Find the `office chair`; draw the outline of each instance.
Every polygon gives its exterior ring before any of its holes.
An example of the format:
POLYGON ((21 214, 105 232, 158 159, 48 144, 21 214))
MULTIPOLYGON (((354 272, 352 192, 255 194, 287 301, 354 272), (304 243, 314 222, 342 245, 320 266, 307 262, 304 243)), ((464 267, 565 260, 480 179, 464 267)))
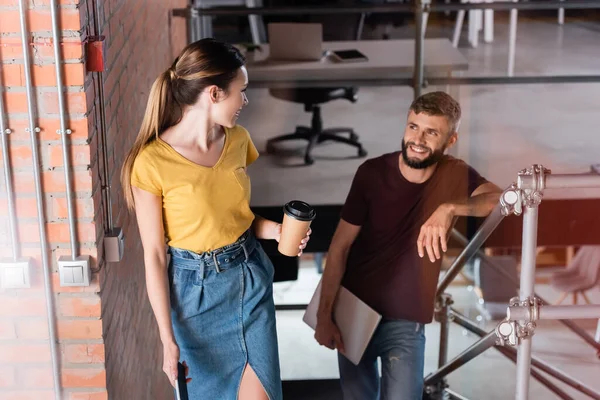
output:
POLYGON ((297 126, 295 132, 276 137, 267 141, 266 151, 271 154, 275 152, 275 143, 292 140, 302 139, 308 141, 308 145, 305 152, 305 163, 308 165, 314 164, 314 160, 311 153, 315 145, 326 141, 330 141, 344 143, 358 148, 358 157, 365 157, 367 153, 358 140, 358 136, 353 129, 348 127, 330 128, 324 129, 321 113, 321 105, 330 101, 338 99, 345 99, 355 103, 357 100, 357 89, 353 87, 342 87, 326 88, 316 87, 314 88, 270 89, 269 92, 273 97, 287 101, 304 104, 304 108, 306 112, 312 112, 312 121, 310 127, 302 126, 297 126), (348 137, 340 136, 347 133, 348 137))

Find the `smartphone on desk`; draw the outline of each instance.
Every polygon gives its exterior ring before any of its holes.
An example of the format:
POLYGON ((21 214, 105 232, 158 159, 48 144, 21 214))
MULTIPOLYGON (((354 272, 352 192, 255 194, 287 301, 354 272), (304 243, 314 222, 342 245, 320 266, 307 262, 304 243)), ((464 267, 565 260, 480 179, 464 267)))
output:
POLYGON ((178 372, 175 389, 176 389, 177 400, 190 400, 187 389, 187 380, 185 366, 180 362, 178 362, 178 372))
POLYGON ((332 50, 328 52, 329 57, 330 57, 336 62, 363 62, 368 61, 368 57, 359 51, 355 49, 349 49, 347 50, 332 50))

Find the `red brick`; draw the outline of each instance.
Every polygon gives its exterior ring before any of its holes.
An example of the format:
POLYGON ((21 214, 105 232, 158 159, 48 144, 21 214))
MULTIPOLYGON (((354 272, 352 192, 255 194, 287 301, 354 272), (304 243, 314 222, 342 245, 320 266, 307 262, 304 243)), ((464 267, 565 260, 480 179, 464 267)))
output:
POLYGON ((44 390, 21 390, 17 391, 1 392, 0 400, 55 400, 54 391, 44 390))
POLYGON ((108 400, 108 395, 106 391, 103 391, 99 392, 82 392, 70 393, 68 399, 69 400, 108 400))
POLYGON ((15 324, 12 319, 9 319, 4 318, 0 319, 0 340, 7 339, 12 339, 16 338, 16 333, 15 324))
MULTIPOLYGON (((47 6, 51 5, 50 0, 29 0, 29 5, 31 6, 35 5, 40 6, 42 5, 47 6)), ((62 5, 78 5, 81 0, 57 0, 55 4, 62 5)), ((0 6, 18 6, 19 3, 18 0, 0 0, 0 6)))
POLYGON ((63 320, 58 321, 57 325, 58 329, 58 335, 61 340, 72 339, 102 339, 102 324, 100 320, 63 320))
POLYGON ((12 344, 0 343, 0 362, 4 364, 7 363, 45 363, 51 361, 50 352, 50 346, 47 344, 32 344, 28 345, 22 344, 12 344))
POLYGON ((17 335, 19 339, 32 340, 44 340, 49 338, 48 325, 47 318, 43 317, 44 318, 29 318, 19 319, 15 321, 17 335))
POLYGON ((4 97, 5 107, 6 112, 17 113, 27 113, 28 111, 27 100, 25 92, 3 92, 4 97))
POLYGON ((62 374, 62 385, 66 388, 75 388, 73 387, 82 388, 105 387, 106 383, 106 371, 103 369, 95 369, 87 368, 85 369, 63 369, 62 374))
MULTIPOLYGON (((98 279, 98 274, 93 274, 90 282, 90 286, 84 287, 61 287, 58 273, 52 273, 52 282, 54 292, 59 293, 99 293, 100 289, 100 283, 98 279)), ((58 255, 55 254, 54 258, 58 260, 58 255)), ((63 254, 68 254, 66 250, 63 254)))
POLYGON ((58 303, 59 315, 66 317, 100 317, 101 315, 100 297, 96 295, 80 297, 62 296, 58 297, 58 303))
POLYGON ((16 376, 14 368, 10 366, 0 366, 0 388, 8 388, 14 386, 16 381, 16 376))
POLYGON ((31 383, 34 383, 34 387, 41 389, 52 388, 54 387, 53 378, 53 373, 52 368, 49 364, 47 367, 29 367, 23 368, 19 371, 20 379, 22 384, 31 385, 31 383))
MULTIPOLYGON (((28 9, 27 29, 34 32, 41 31, 51 31, 52 27, 50 9, 28 9)), ((21 31, 20 19, 18 10, 11 9, 0 12, 0 26, 5 33, 12 32, 17 33, 21 31)), ((79 18, 79 10, 60 8, 60 15, 61 29, 66 30, 78 30, 81 28, 79 18)))
MULTIPOLYGON (((72 200, 75 204, 75 213, 77 218, 94 218, 94 208, 93 199, 89 197, 85 198, 73 198, 72 200)), ((66 198, 52 197, 52 214, 54 218, 62 219, 66 219, 68 217, 67 200, 66 198)))
MULTIPOLYGON (((66 188, 64 177, 64 172, 60 170, 55 170, 53 171, 47 171, 43 173, 43 178, 44 190, 47 192, 65 192, 66 188)), ((84 191, 90 191, 92 187, 91 175, 90 171, 74 171, 72 174, 73 183, 72 187, 75 192, 84 191)))
POLYGON ((16 213, 19 218, 37 218, 37 205, 38 203, 35 197, 26 197, 24 198, 16 198, 15 201, 16 213))
MULTIPOLYGON (((47 64, 43 65, 35 65, 31 68, 32 80, 33 86, 40 87, 51 87, 56 86, 56 74, 54 64, 47 64)), ((23 64, 7 64, 3 66, 2 82, 6 86, 25 86, 25 68, 23 64)), ((85 73, 83 64, 79 63, 69 63, 63 65, 63 85, 70 86, 84 86, 85 73)))
MULTIPOLYGON (((13 61, 14 59, 23 60, 22 47, 21 42, 19 37, 0 37, 0 45, 2 49, 0 53, 0 59, 13 61)), ((83 46, 80 38, 63 38, 61 44, 62 58, 66 60, 80 60, 83 56, 83 46)), ((53 60, 54 58, 54 52, 52 38, 41 38, 37 37, 35 42, 30 42, 30 55, 53 60)))
POLYGON ((36 223, 31 223, 19 223, 18 231, 19 235, 19 240, 23 243, 38 243, 40 240, 39 229, 39 225, 36 223))
MULTIPOLYGON (((48 241, 52 242, 65 243, 70 242, 70 229, 67 222, 51 222, 46 225, 48 241)), ((77 240, 81 242, 94 242, 96 238, 96 228, 94 223, 90 223, 76 222, 77 240)))
MULTIPOLYGON (((38 126, 42 131, 35 136, 41 141, 50 140, 56 141, 61 138, 57 131, 60 127, 60 123, 58 119, 40 118, 38 121, 38 126)), ((21 119, 9 118, 6 126, 12 129, 11 139, 13 140, 30 141, 30 134, 24 130, 28 127, 28 121, 25 119, 21 119)), ((87 118, 82 118, 80 119, 76 119, 68 120, 66 128, 71 129, 72 133, 68 136, 72 140, 84 140, 88 138, 87 118)))
MULTIPOLYGON (((9 148, 9 157, 11 164, 11 168, 15 168, 32 167, 32 155, 31 146, 25 145, 11 145, 9 148)), ((0 152, 0 161, 4 160, 0 152)))
POLYGON ((104 363, 105 357, 104 344, 65 344, 63 347, 64 362, 75 364, 80 363, 88 364, 95 363, 104 363))
POLYGON ((41 316, 46 315, 46 300, 42 297, 23 297, 0 295, 0 303, 3 307, 0 307, 0 316, 41 316))
MULTIPOLYGON (((75 113, 84 114, 87 110, 87 101, 85 92, 67 92, 65 98, 65 106, 69 113, 75 113)), ((37 95, 40 108, 42 113, 51 114, 59 114, 58 94, 55 92, 43 92, 37 95)))
MULTIPOLYGON (((14 200, 16 214, 18 218, 33 218, 37 217, 37 203, 35 198, 15 198, 15 202, 14 200)), ((5 198, 0 200, 0 217, 8 217, 8 202, 5 198)))
MULTIPOLYGON (((70 162, 71 166, 88 166, 90 163, 90 149, 89 145, 74 145, 69 145, 70 158, 70 162)), ((56 145, 54 144, 49 146, 49 164, 47 167, 53 168, 54 167, 61 167, 64 165, 63 160, 63 149, 62 145, 56 145)))

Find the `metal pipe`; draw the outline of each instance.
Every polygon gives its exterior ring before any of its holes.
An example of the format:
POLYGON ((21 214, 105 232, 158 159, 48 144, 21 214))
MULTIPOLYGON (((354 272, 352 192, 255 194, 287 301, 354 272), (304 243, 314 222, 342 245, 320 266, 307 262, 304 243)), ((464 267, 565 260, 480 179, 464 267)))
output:
MULTIPOLYGON (((600 350, 600 339, 596 340, 584 330, 572 321, 567 319, 559 321, 597 350, 600 350)), ((486 261, 486 264, 493 268, 507 279, 514 284, 516 288, 519 288, 519 283, 515 277, 511 275, 495 262, 493 258, 488 257, 485 253, 478 249, 477 256, 486 261)), ((455 230, 453 230, 452 235, 461 245, 465 246, 469 243, 465 237, 455 230)), ((551 304, 536 294, 533 294, 544 304, 551 304)))
POLYGON ((481 10, 485 9, 507 11, 512 9, 521 10, 557 10, 562 8, 565 9, 600 9, 600 5, 597 0, 570 0, 567 2, 562 2, 558 0, 550 0, 548 1, 540 2, 494 3, 475 3, 453 4, 441 4, 432 3, 430 12, 440 12, 466 10, 481 10))
MULTIPOLYGON (((545 182, 544 189, 583 188, 600 188, 600 174, 549 174, 545 175, 545 182)), ((519 179, 521 183, 520 189, 524 189, 533 188, 535 184, 535 177, 528 175, 520 175, 519 179)))
POLYGON ((378 4, 376 5, 361 5, 363 6, 354 5, 318 6, 276 7, 259 7, 253 8, 241 6, 222 8, 203 8, 191 7, 191 9, 201 10, 202 15, 221 16, 236 16, 259 15, 267 16, 272 15, 282 16, 293 15, 329 15, 334 14, 338 15, 351 14, 369 13, 373 14, 378 13, 412 13, 414 10, 412 5, 408 4, 378 4))
MULTIPOLYGON (((538 310, 538 314, 537 318, 540 320, 556 320, 573 318, 574 319, 595 319, 600 318, 600 305, 583 305, 561 306, 552 306, 540 306, 538 310)), ((528 320, 532 319, 531 312, 531 308, 526 306, 510 306, 507 311, 507 315, 509 319, 514 321, 523 320, 528 320)))
MULTIPOLYGON (((519 293, 519 299, 522 301, 528 301, 533 297, 534 291, 536 260, 537 236, 538 212, 537 206, 525 207, 523 217, 522 251, 521 266, 521 273, 519 293)), ((529 379, 531 364, 532 336, 527 336, 522 338, 518 349, 517 358, 516 400, 527 400, 529 391, 529 379)))
POLYGON ((34 183, 36 197, 38 225, 41 251, 42 268, 46 301, 46 307, 48 322, 49 340, 51 351, 51 358, 53 373, 53 377, 55 396, 55 400, 61 400, 61 382, 55 321, 54 300, 48 255, 48 247, 45 226, 45 219, 43 201, 43 193, 39 168, 41 167, 40 162, 38 144, 36 135, 40 130, 35 124, 34 114, 35 110, 35 105, 33 97, 31 69, 31 63, 29 50, 26 17, 27 10, 25 0, 19 0, 19 15, 21 27, 21 38, 24 66, 23 65, 24 72, 28 113, 28 129, 30 134, 34 183))
POLYGON ((498 203, 483 223, 472 239, 455 260, 444 276, 442 280, 438 286, 437 293, 438 296, 444 292, 452 281, 458 274, 466 262, 467 262, 476 254, 478 250, 491 234, 496 227, 497 227, 504 217, 502 213, 500 203, 498 203))
MULTIPOLYGON (((16 214, 16 210, 14 196, 14 191, 12 183, 12 175, 8 147, 8 139, 7 137, 12 131, 6 127, 4 101, 0 89, 0 134, 2 150, 3 164, 5 184, 7 192, 7 205, 8 217, 13 260, 16 261, 21 257, 21 250, 18 236, 16 214)), ((0 73, 0 88, 2 88, 2 77, 0 73)))
MULTIPOLYGON (((222 16, 245 16, 253 14, 260 15, 296 15, 307 14, 314 15, 341 14, 380 13, 410 13, 414 11, 413 7, 409 4, 376 4, 372 5, 338 5, 334 7, 330 6, 268 7, 259 7, 255 8, 243 7, 211 8, 202 9, 203 15, 222 16)), ((494 10, 508 10, 512 9, 527 10, 548 10, 569 9, 600 9, 600 4, 595 0, 571 0, 564 2, 554 0, 546 2, 506 3, 472 3, 452 4, 432 3, 427 12, 440 12, 487 9, 494 10)), ((177 15, 183 14, 186 9, 177 9, 177 15)), ((192 6, 191 9, 199 9, 192 6)))
POLYGON ((54 58, 58 99, 59 111, 60 131, 62 151, 64 174, 66 189, 67 211, 70 238, 71 254, 73 261, 78 257, 77 234, 75 220, 75 208, 73 202, 73 192, 71 182, 71 168, 69 156, 69 142, 67 138, 71 131, 67 128, 66 119, 66 111, 63 88, 63 83, 61 63, 61 46, 56 45, 60 40, 56 0, 51 0, 50 5, 52 28, 52 35, 54 46, 54 58))
POLYGON ((581 382, 570 377, 559 370, 543 362, 543 361, 532 358, 532 365, 542 371, 559 380, 586 395, 596 400, 600 400, 600 394, 593 389, 587 386, 581 382))
POLYGON ((485 335, 484 337, 461 353, 448 363, 442 366, 436 371, 425 377, 425 385, 429 385, 435 383, 447 375, 453 372, 490 348, 495 346, 497 339, 496 333, 493 331, 485 335))
POLYGON ((423 28, 424 10, 424 5, 422 0, 415 0, 415 37, 414 71, 413 94, 415 99, 421 96, 424 82, 424 32, 423 28))
POLYGON ((482 85, 505 84, 546 84, 550 83, 554 84, 563 83, 567 84, 600 82, 600 75, 564 75, 562 76, 513 76, 509 77, 505 76, 469 77, 427 77, 426 81, 428 85, 482 85))
POLYGON ((561 322, 574 332, 583 339, 589 344, 596 349, 600 351, 600 343, 594 340, 594 338, 592 337, 584 330, 572 321, 570 320, 561 320, 561 322))
MULTIPOLYGON (((462 85, 521 84, 556 84, 563 83, 567 84, 580 83, 600 83, 600 75, 578 75, 576 76, 522 76, 508 77, 504 76, 498 77, 424 77, 423 82, 425 86, 462 85)), ((414 75, 412 78, 358 79, 345 80, 345 79, 323 81, 321 80, 305 80, 285 81, 264 83, 260 81, 256 81, 251 85, 255 88, 281 88, 304 87, 320 87, 331 86, 332 82, 338 85, 352 85, 368 87, 391 86, 413 86, 415 82, 414 75)))
POLYGON ((305 79, 274 81, 270 81, 266 82, 262 81, 253 81, 252 86, 254 88, 299 88, 322 87, 329 87, 333 84, 340 86, 374 87, 403 86, 412 86, 414 83, 414 77, 383 79, 374 78, 372 79, 341 79, 319 80, 305 79))
POLYGON ((438 359, 438 367, 442 367, 447 363, 449 334, 449 307, 452 303, 452 298, 448 293, 444 293, 438 297, 436 308, 436 319, 440 325, 440 345, 438 359))
MULTIPOLYGON (((102 158, 102 170, 101 179, 104 208, 104 228, 105 232, 112 232, 113 228, 111 190, 109 170, 108 167, 109 163, 107 150, 106 125, 106 119, 104 103, 105 97, 104 98, 103 72, 97 72, 97 87, 99 100, 98 104, 100 117, 100 129, 98 133, 100 141, 100 150, 102 158)), ((96 0, 92 0, 92 5, 94 12, 93 25, 94 23, 94 31, 97 36, 101 36, 99 18, 100 12, 98 8, 96 0)))
POLYGON ((445 393, 448 395, 450 400, 469 400, 469 399, 449 389, 445 389, 445 393))
MULTIPOLYGON (((507 75, 512 78, 514 74, 514 69, 516 48, 517 26, 518 10, 513 8, 510 11, 509 34, 509 51, 508 60, 507 75)), ((518 0, 512 0, 514 5, 518 0)))
MULTIPOLYGON (((485 336, 487 333, 473 322, 454 309, 451 309, 453 320, 456 323, 460 326, 481 337, 485 336)), ((574 399, 541 374, 536 370, 531 370, 531 375, 537 380, 561 398, 567 400, 572 400, 574 399)), ((495 348, 506 357, 514 362, 517 360, 516 350, 511 347, 506 347, 496 346, 495 348)), ((542 362, 533 357, 532 362, 536 367, 545 366, 542 362)))

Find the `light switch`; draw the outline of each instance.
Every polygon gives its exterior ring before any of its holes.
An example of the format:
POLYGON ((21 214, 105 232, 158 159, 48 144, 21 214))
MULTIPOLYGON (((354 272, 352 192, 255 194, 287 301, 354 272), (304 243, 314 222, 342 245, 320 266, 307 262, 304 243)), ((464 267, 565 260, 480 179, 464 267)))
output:
POLYGON ((90 286, 90 277, 91 273, 90 266, 90 256, 80 256, 74 259, 69 256, 61 256, 58 261, 59 268, 60 286, 90 286))
POLYGON ((83 284, 84 282, 84 278, 83 267, 78 266, 70 268, 72 269, 73 277, 73 283, 76 284, 83 284))
POLYGON ((0 264, 0 286, 4 289, 30 288, 30 258, 26 259, 20 259, 16 261, 8 260, 3 260, 0 264))
POLYGON ((64 276, 63 278, 64 282, 70 284, 74 283, 73 272, 73 268, 69 267, 65 267, 63 272, 64 276))

